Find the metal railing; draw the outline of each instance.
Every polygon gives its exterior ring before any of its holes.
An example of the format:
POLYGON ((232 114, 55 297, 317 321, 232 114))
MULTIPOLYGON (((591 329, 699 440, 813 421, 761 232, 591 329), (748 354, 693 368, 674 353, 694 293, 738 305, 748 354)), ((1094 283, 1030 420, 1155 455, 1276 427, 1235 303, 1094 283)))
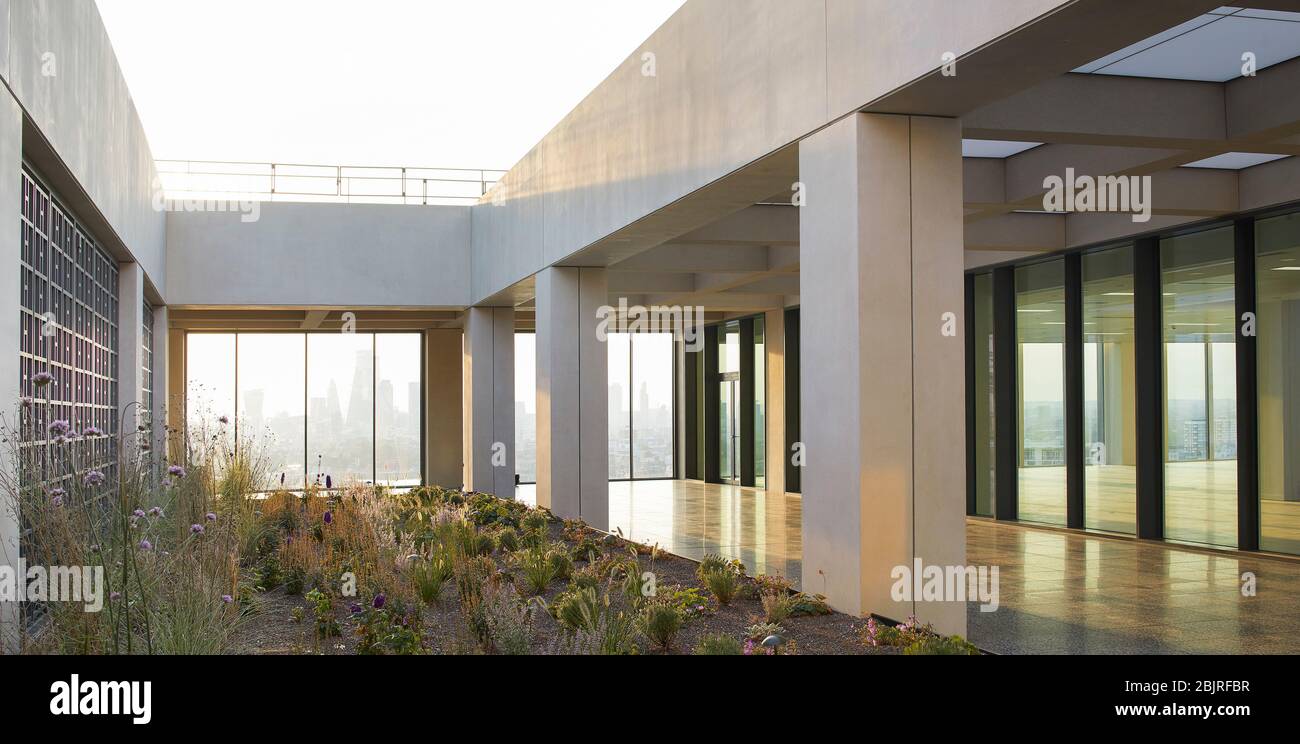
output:
POLYGON ((341 166, 277 163, 157 160, 156 166, 162 191, 166 198, 241 201, 280 201, 356 203, 389 203, 415 205, 474 203, 487 194, 506 171, 436 168, 341 166))

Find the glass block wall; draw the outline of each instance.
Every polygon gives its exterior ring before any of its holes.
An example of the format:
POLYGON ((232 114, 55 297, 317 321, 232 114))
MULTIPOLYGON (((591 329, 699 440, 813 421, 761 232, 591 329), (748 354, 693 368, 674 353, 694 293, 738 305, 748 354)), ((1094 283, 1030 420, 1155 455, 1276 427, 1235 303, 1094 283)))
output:
POLYGON ((92 426, 110 436, 77 441, 67 447, 51 449, 50 461, 42 461, 45 474, 32 474, 50 481, 51 489, 69 477, 66 456, 75 454, 79 470, 97 469, 106 476, 103 489, 111 489, 116 478, 116 455, 111 436, 117 434, 118 272, 116 261, 94 242, 56 197, 29 172, 23 171, 21 195, 21 292, 20 395, 33 401, 23 422, 23 446, 43 450, 51 421, 66 420, 77 435, 92 426), (54 378, 49 385, 37 386, 35 377, 46 372, 54 378))

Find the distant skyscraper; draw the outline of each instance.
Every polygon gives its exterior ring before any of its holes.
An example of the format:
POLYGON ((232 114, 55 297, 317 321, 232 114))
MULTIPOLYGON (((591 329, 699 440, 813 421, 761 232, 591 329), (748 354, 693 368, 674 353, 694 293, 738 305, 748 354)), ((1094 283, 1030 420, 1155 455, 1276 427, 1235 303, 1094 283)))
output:
POLYGON ((347 430, 357 432, 370 431, 374 415, 373 390, 373 355, 370 349, 356 351, 351 395, 349 403, 346 426, 347 430))

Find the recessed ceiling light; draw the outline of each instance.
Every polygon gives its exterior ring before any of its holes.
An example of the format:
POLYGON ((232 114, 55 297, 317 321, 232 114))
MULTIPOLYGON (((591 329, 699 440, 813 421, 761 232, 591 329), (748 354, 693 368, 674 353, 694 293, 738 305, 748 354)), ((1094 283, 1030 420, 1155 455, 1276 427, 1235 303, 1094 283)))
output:
POLYGON ((1131 297, 1135 296, 1135 292, 1108 292, 1103 296, 1120 297, 1131 297))
POLYGON ((1048 309, 1018 309, 1017 312, 1020 313, 1051 313, 1055 311, 1048 309))
POLYGON ((1272 269, 1274 271, 1300 271, 1300 266, 1285 266, 1272 269))

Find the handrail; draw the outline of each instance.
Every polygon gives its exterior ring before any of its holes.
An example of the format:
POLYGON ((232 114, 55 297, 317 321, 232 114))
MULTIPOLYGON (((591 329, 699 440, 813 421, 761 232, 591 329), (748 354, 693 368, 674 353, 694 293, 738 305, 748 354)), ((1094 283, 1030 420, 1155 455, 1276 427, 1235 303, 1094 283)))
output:
POLYGON ((329 165, 241 161, 179 160, 157 160, 156 165, 161 190, 168 198, 255 201, 303 201, 357 203, 388 203, 421 205, 474 203, 485 195, 507 171, 480 169, 329 165))

